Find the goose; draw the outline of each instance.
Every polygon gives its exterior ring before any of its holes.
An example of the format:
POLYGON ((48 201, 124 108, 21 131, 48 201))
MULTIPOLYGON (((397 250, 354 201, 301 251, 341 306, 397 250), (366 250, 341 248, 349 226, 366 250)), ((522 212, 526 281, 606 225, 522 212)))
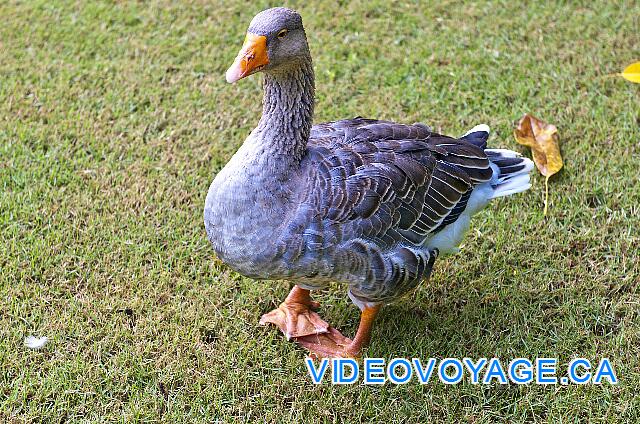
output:
POLYGON ((295 284, 281 306, 261 317, 260 324, 274 324, 289 338, 317 357, 357 357, 370 341, 373 322, 381 307, 402 297, 428 279, 438 256, 455 253, 474 215, 495 198, 521 192, 530 188, 529 174, 534 163, 513 151, 487 148, 489 127, 480 124, 459 138, 439 134, 423 123, 407 124, 359 117, 313 125, 315 85, 311 54, 299 12, 278 6, 258 13, 251 22, 241 50, 225 75, 229 84, 259 72, 263 74, 263 111, 257 126, 211 183, 205 202, 204 221, 207 235, 217 257, 238 273, 255 280, 286 280, 295 284), (344 283, 351 301, 362 311, 354 339, 347 338, 318 315, 319 304, 311 299, 310 291, 324 289, 331 283, 344 283))

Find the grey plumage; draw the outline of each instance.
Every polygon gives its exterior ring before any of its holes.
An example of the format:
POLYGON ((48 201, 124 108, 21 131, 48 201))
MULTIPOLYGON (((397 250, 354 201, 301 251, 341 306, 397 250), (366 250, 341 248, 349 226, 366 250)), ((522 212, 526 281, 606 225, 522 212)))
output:
POLYGON ((466 230, 470 216, 499 194, 499 186, 510 183, 509 192, 527 189, 531 162, 511 152, 485 150, 488 132, 483 128, 459 139, 437 134, 424 124, 411 125, 361 118, 312 125, 314 97, 314 76, 302 23, 297 13, 279 8, 263 12, 252 21, 250 28, 266 36, 269 52, 279 59, 265 68, 263 115, 257 127, 212 183, 206 199, 204 218, 207 234, 218 256, 236 271, 255 279, 288 279, 305 288, 319 289, 334 281, 348 284, 350 297, 360 306, 391 301, 413 289, 429 276, 438 254, 453 251, 466 230), (290 41, 282 42, 270 36, 282 28, 293 29, 290 41), (287 56, 287 45, 293 46, 290 61, 287 56))

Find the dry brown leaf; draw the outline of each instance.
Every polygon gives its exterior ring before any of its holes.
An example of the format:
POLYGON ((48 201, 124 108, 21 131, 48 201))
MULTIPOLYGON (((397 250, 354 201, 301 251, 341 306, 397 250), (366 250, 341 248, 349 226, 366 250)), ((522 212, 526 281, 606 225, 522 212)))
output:
POLYGON ((554 125, 546 123, 526 113, 520 120, 514 130, 514 135, 518 143, 530 147, 532 150, 533 159, 541 174, 545 176, 545 205, 544 214, 547 215, 548 205, 548 179, 563 167, 563 162, 558 143, 557 129, 554 125))

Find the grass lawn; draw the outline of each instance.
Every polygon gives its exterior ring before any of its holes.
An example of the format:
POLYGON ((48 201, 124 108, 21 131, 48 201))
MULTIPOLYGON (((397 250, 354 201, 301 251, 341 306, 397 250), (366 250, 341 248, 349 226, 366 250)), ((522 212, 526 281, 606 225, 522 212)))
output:
MULTIPOLYGON (((491 145, 530 153, 513 141, 513 123, 526 111, 558 126, 566 166, 550 183, 550 213, 543 217, 544 179, 536 172, 533 189, 524 194, 497 201, 477 216, 459 254, 440 260, 431 281, 405 300, 383 309, 366 357, 501 357, 558 357, 562 366, 575 357, 610 358, 619 378, 619 385, 553 386, 408 384, 403 386, 313 386, 304 366, 304 353, 275 330, 258 327, 259 316, 277 305, 288 293, 288 282, 257 282, 232 272, 214 257, 205 235, 202 212, 209 183, 256 124, 261 112, 261 82, 254 76, 232 86, 223 77, 238 50, 251 17, 273 3, 216 1, 170 2, 0 1, 0 422, 136 422, 289 421, 526 422, 640 422, 640 233, 640 86, 607 76, 640 59, 640 3, 632 1, 552 2, 462 1, 401 2, 359 1, 287 3, 303 13, 317 75, 317 122, 359 115, 408 122, 423 121, 446 133, 460 134, 479 122, 492 126, 491 145), (51 342, 40 350, 29 350, 22 342, 30 334, 49 336, 51 342)), ((340 285, 316 296, 327 320, 350 336, 355 332, 359 314, 340 285)))

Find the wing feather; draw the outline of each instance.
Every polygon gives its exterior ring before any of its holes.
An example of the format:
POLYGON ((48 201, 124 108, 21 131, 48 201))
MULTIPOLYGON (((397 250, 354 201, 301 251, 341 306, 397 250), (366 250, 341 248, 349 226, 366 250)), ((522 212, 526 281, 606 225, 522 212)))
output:
MULTIPOLYGON (((420 245, 441 229, 458 218, 464 209, 474 186, 491 179, 493 172, 482 148, 465 141, 437 134, 424 124, 407 125, 358 117, 353 119, 320 124, 312 127, 308 159, 309 184, 306 188, 305 202, 317 203, 309 206, 321 213, 321 220, 327 220, 334 224, 340 223, 343 238, 366 238, 388 248, 400 242, 420 245), (314 196, 313 191, 321 191, 322 195, 314 196)), ((312 240, 312 234, 308 233, 309 240, 317 244, 318 240, 312 240)))

